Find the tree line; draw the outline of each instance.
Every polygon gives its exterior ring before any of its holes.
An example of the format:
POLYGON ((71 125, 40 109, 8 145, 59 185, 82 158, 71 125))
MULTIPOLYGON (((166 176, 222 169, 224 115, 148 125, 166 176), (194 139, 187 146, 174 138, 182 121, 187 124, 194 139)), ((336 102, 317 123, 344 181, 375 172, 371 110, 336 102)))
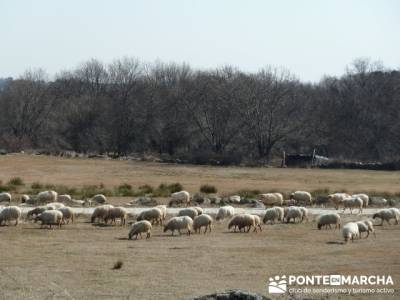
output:
POLYGON ((246 161, 269 163, 273 158, 281 156, 282 151, 289 153, 311 153, 315 148, 317 153, 329 157, 368 161, 386 161, 399 159, 400 149, 400 72, 365 59, 355 60, 340 77, 326 76, 314 84, 302 82, 286 69, 267 67, 255 73, 248 73, 229 66, 211 70, 194 70, 188 64, 162 63, 145 64, 134 58, 122 58, 106 64, 94 59, 85 62, 75 69, 61 72, 50 80, 43 70, 26 71, 19 79, 7 78, 0 80, 0 149, 15 151, 26 149, 45 149, 51 151, 70 150, 83 153, 95 153, 121 156, 133 153, 150 153, 197 163, 219 162, 228 164, 246 161))

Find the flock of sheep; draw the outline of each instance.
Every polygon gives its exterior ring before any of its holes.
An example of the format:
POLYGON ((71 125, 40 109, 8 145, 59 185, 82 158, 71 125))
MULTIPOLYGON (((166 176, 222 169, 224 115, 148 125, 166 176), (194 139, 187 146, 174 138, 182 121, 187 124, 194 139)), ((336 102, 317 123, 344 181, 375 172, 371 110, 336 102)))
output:
MULTIPOLYGON (((27 204, 45 204, 30 210, 27 214, 27 218, 41 223, 41 227, 48 226, 61 226, 70 222, 73 223, 75 217, 73 209, 66 205, 91 205, 95 203, 100 205, 95 208, 91 216, 91 223, 98 222, 116 224, 118 220, 121 226, 127 223, 128 212, 126 208, 106 204, 106 197, 98 194, 89 200, 74 200, 68 195, 59 195, 54 191, 45 191, 32 198, 24 194, 21 198, 21 202, 27 204)), ((310 193, 302 191, 298 191, 291 194, 290 199, 285 201, 280 193, 259 194, 259 200, 266 205, 273 206, 263 211, 261 215, 242 213, 236 215, 234 206, 223 206, 218 209, 215 219, 218 223, 229 218, 228 230, 249 232, 252 227, 255 232, 262 229, 261 225, 269 223, 273 224, 276 222, 299 223, 309 219, 309 212, 307 208, 296 204, 313 205, 313 199, 310 193)), ((146 233, 146 238, 150 238, 153 225, 163 226, 163 232, 171 231, 172 236, 176 230, 181 234, 181 230, 185 230, 189 236, 193 231, 198 233, 204 228, 204 234, 211 231, 214 220, 210 215, 204 213, 202 208, 198 206, 182 208, 177 215, 166 221, 167 205, 159 205, 143 211, 137 216, 136 221, 132 224, 128 234, 129 239, 141 237, 146 233)), ((343 211, 349 208, 351 215, 353 209, 358 209, 361 214, 363 207, 368 206, 369 198, 366 194, 349 195, 344 193, 336 193, 328 196, 335 208, 343 207, 343 211)), ((342 229, 342 236, 346 242, 361 237, 361 233, 366 232, 368 238, 370 232, 375 233, 372 220, 367 220, 346 223, 342 229)), ((15 221, 16 226, 21 216, 21 209, 17 206, 0 207, 0 226, 15 221)), ((318 216, 317 221, 318 229, 335 227, 341 229, 341 216, 336 213, 328 213, 318 216)), ((389 222, 393 219, 397 225, 400 218, 400 211, 396 208, 389 208, 380 210, 372 216, 373 219, 380 218, 383 226, 384 221, 389 222)), ((171 194, 170 205, 188 205, 192 199, 186 190, 171 194)), ((7 193, 0 193, 0 202, 11 202, 11 195, 7 193)))

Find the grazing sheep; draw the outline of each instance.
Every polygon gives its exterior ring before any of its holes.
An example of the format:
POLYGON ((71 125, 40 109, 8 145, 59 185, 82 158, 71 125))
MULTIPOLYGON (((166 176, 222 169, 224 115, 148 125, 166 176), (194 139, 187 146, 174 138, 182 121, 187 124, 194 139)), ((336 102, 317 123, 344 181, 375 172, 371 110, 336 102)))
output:
POLYGON ((174 217, 170 219, 164 227, 164 232, 170 230, 172 233, 173 236, 176 229, 181 235, 181 230, 185 229, 187 230, 187 234, 190 235, 193 227, 193 221, 190 217, 186 216, 183 216, 179 217, 174 217))
POLYGON ((253 214, 252 215, 254 218, 255 222, 255 226, 253 231, 257 232, 257 226, 260 230, 261 231, 262 231, 261 224, 261 220, 260 216, 253 214))
POLYGON ((288 200, 283 200, 283 204, 281 205, 288 206, 295 206, 297 203, 298 202, 294 199, 290 199, 288 200))
POLYGON ((330 200, 336 209, 338 209, 343 200, 350 197, 350 195, 346 193, 336 193, 328 195, 329 202, 330 200))
POLYGON ((252 226, 253 227, 255 228, 255 217, 249 214, 240 214, 235 216, 229 221, 228 227, 229 231, 233 226, 234 228, 234 232, 236 232, 236 227, 241 231, 244 227, 245 231, 247 226, 247 232, 249 232, 252 226))
POLYGON ((329 225, 329 229, 331 229, 331 225, 335 225, 335 229, 338 228, 340 229, 341 223, 341 217, 336 213, 327 213, 329 214, 324 214, 319 216, 317 220, 317 224, 319 231, 323 227, 325 227, 325 229, 327 229, 329 225))
POLYGON ((367 225, 368 229, 369 232, 373 232, 373 233, 376 238, 376 235, 373 224, 371 220, 364 220, 363 222, 367 225))
POLYGON ((198 214, 198 211, 196 209, 192 208, 184 208, 186 209, 181 209, 178 214, 178 216, 189 216, 193 221, 194 219, 198 214))
POLYGON ((356 198, 352 197, 350 197, 342 200, 343 208, 343 214, 347 207, 350 211, 350 214, 352 214, 352 210, 355 208, 358 208, 359 210, 359 214, 362 213, 363 204, 363 200, 357 197, 356 198))
POLYGON ((351 195, 351 197, 356 198, 360 198, 363 202, 363 207, 366 208, 368 206, 369 202, 369 196, 366 194, 355 194, 351 195))
POLYGON ((223 206, 221 207, 220 207, 217 213, 216 218, 217 221, 222 220, 226 218, 232 217, 234 214, 235 209, 231 206, 223 206))
POLYGON ((107 216, 109 208, 110 209, 114 207, 111 205, 103 205, 95 208, 91 216, 91 223, 95 223, 93 222, 97 219, 98 222, 103 221, 103 222, 105 221, 105 217, 107 216))
POLYGON ((33 199, 31 199, 29 195, 23 194, 20 199, 21 199, 21 203, 32 204, 33 204, 37 202, 33 199))
POLYGON ((110 218, 111 222, 112 223, 116 223, 116 219, 120 219, 120 224, 121 226, 126 224, 127 214, 128 214, 127 210, 123 207, 113 207, 109 209, 107 214, 104 219, 105 223, 107 223, 110 218))
POLYGON ((158 208, 151 208, 140 213, 137 219, 137 221, 145 220, 149 221, 153 224, 156 223, 162 225, 163 218, 163 214, 161 210, 158 208))
POLYGON ((233 195, 228 197, 228 201, 231 203, 236 203, 236 204, 240 203, 241 199, 242 198, 238 195, 233 195))
POLYGON ((52 225, 56 225, 60 228, 61 228, 63 216, 62 212, 57 210, 47 210, 35 217, 35 222, 39 221, 40 219, 41 223, 41 229, 44 225, 48 225, 51 228, 52 225))
POLYGON ((27 217, 29 219, 34 216, 36 217, 38 215, 42 213, 47 210, 47 207, 43 206, 41 207, 37 207, 29 211, 28 210, 27 217))
POLYGON ((342 235, 346 243, 347 243, 350 238, 354 243, 354 238, 358 238, 359 236, 359 231, 358 226, 357 224, 353 222, 348 222, 350 223, 345 224, 342 229, 342 235))
POLYGON ((289 223, 292 218, 293 220, 293 222, 296 223, 296 218, 298 218, 300 223, 301 220, 302 222, 303 215, 303 211, 299 208, 301 207, 297 207, 291 206, 293 207, 288 207, 287 210, 286 219, 286 223, 289 223))
POLYGON ((135 236, 137 240, 139 234, 142 239, 142 233, 147 233, 146 238, 146 239, 150 238, 151 234, 152 225, 149 221, 145 220, 143 220, 141 221, 135 222, 132 226, 129 232, 129 239, 132 239, 133 236, 135 236))
POLYGON ((67 205, 78 206, 83 206, 85 205, 85 201, 84 200, 80 200, 72 199, 71 200, 66 202, 67 205))
POLYGON ((390 226, 390 220, 393 219, 394 219, 396 224, 398 224, 399 218, 396 218, 396 215, 393 210, 387 209, 381 209, 373 215, 373 219, 380 218, 381 220, 381 224, 383 227, 383 222, 386 221, 390 226))
POLYGON ((386 199, 382 198, 371 198, 370 200, 370 204, 378 206, 386 206, 388 201, 386 199))
POLYGON ((203 213, 203 209, 199 206, 193 206, 195 207, 191 207, 197 210, 198 215, 204 214, 203 213))
POLYGON ((304 220, 308 221, 308 217, 309 213, 308 214, 308 209, 304 207, 299 207, 299 208, 302 212, 302 216, 301 221, 305 221, 304 220))
POLYGON ((278 208, 277 210, 276 207, 272 207, 274 208, 269 208, 267 209, 263 218, 263 223, 266 224, 267 224, 269 220, 273 225, 275 222, 275 220, 279 220, 282 221, 283 215, 278 208))
POLYGON ((3 193, 0 193, 0 202, 6 202, 10 203, 12 198, 10 193, 5 192, 1 192, 3 193))
POLYGON ((362 232, 366 232, 367 233, 366 238, 368 238, 370 231, 374 233, 375 237, 376 236, 374 231, 373 228, 373 226, 371 230, 371 227, 368 225, 371 225, 372 226, 372 222, 368 221, 369 222, 371 223, 371 224, 366 223, 365 221, 359 221, 355 223, 357 224, 360 236, 358 237, 362 238, 362 232))
POLYGON ((274 207, 272 207, 276 210, 277 210, 279 215, 278 220, 281 222, 285 221, 284 220, 284 208, 276 206, 274 207))
POLYGON ((204 235, 205 234, 206 234, 208 228, 210 233, 211 231, 211 226, 213 221, 212 217, 206 214, 202 214, 194 218, 193 224, 193 228, 195 232, 196 233, 201 231, 201 227, 205 227, 204 235))
POLYGON ((283 195, 280 193, 268 193, 264 194, 260 194, 258 197, 258 200, 262 202, 265 205, 282 205, 283 203, 283 195))
POLYGON ((63 225, 64 224, 67 222, 68 225, 69 223, 70 219, 72 224, 73 223, 75 218, 75 215, 72 209, 73 208, 67 207, 61 207, 56 210, 60 211, 63 215, 62 220, 63 225))
POLYGON ((38 194, 36 198, 37 198, 37 202, 40 203, 47 203, 56 202, 57 200, 57 196, 58 196, 57 192, 53 191, 44 191, 39 193, 38 194))
POLYGON ((297 201, 298 202, 304 203, 310 205, 312 204, 312 197, 310 193, 305 191, 295 191, 290 195, 290 199, 293 199, 297 201))
POLYGON ((162 220, 164 221, 166 217, 167 213, 167 206, 165 205, 159 205, 154 208, 156 208, 160 209, 160 210, 162 213, 162 220))
POLYGON ((56 202, 52 203, 48 203, 46 206, 47 209, 50 210, 56 210, 60 208, 64 207, 66 206, 62 203, 56 202))
POLYGON ((185 191, 179 191, 181 192, 176 192, 171 194, 171 199, 169 203, 169 206, 171 206, 174 204, 178 205, 180 204, 184 204, 187 206, 190 202, 191 199, 190 196, 189 192, 185 191))
POLYGON ((19 221, 19 219, 21 216, 21 210, 19 207, 15 206, 10 206, 3 208, 0 212, 0 227, 4 221, 4 224, 10 224, 10 222, 15 220, 15 226, 17 226, 19 221))
POLYGON ((58 195, 57 200, 59 202, 71 202, 72 199, 70 195, 66 194, 62 194, 64 195, 58 195))
POLYGON ((315 206, 326 207, 328 203, 329 205, 330 200, 329 200, 328 196, 317 196, 314 200, 314 201, 315 206))
POLYGON ((106 203, 107 199, 105 195, 101 194, 96 194, 98 195, 94 195, 90 200, 92 204, 92 202, 99 204, 102 204, 106 203))

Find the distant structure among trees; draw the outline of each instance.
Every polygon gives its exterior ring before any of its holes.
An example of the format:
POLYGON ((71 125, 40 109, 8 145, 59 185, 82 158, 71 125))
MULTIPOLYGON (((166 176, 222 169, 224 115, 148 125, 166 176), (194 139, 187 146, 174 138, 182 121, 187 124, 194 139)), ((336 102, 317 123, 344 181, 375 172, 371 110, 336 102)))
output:
MULTIPOLYGON (((108 64, 92 59, 73 70, 60 73, 50 81, 43 70, 28 71, 18 79, 0 79, 0 149, 15 151, 26 149, 40 149, 48 151, 63 150, 117 156, 133 153, 152 153, 162 157, 196 163, 237 164, 246 161, 269 163, 273 158, 280 159, 282 151, 289 153, 319 153, 330 158, 341 158, 364 161, 385 161, 398 160, 400 151, 400 72, 363 59, 355 60, 342 77, 326 77, 316 84, 301 82, 286 70, 267 67, 256 73, 246 73, 229 66, 213 70, 202 71, 194 70, 187 65, 156 63, 148 66, 133 58, 122 58, 108 64)), ((287 164, 309 157, 288 157, 287 164)))

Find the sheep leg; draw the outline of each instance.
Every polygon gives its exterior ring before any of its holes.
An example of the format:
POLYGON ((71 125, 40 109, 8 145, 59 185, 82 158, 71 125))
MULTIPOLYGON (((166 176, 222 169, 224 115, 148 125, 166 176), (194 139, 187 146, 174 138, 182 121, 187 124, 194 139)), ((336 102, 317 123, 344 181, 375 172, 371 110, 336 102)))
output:
POLYGON ((211 224, 209 224, 209 231, 211 234, 211 224))
POLYGON ((149 231, 146 236, 146 239, 150 238, 151 234, 149 231))
POLYGON ((15 226, 19 225, 18 224, 18 219, 16 219, 15 226))
MULTIPOLYGON (((208 229, 206 225, 204 233, 205 235, 207 233, 207 229, 208 229)), ((200 230, 199 229, 199 231, 200 231, 200 230)))
POLYGON ((262 230, 261 225, 259 224, 258 226, 260 230, 261 233, 262 230))

